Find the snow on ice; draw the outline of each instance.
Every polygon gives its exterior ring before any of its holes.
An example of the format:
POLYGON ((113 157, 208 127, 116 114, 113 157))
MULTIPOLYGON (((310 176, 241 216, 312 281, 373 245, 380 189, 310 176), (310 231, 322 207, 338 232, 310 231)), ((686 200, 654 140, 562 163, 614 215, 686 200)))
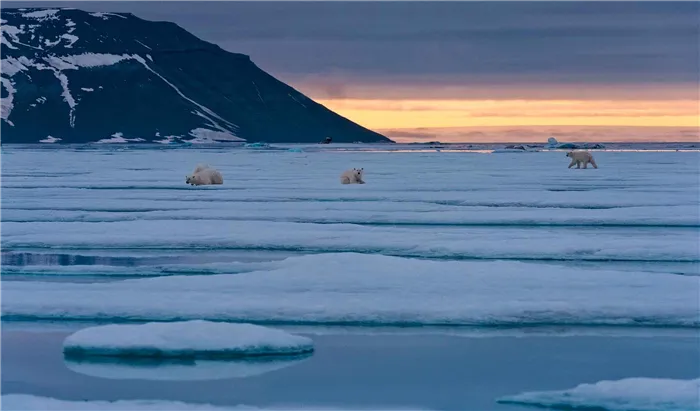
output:
POLYGON ((194 319, 258 322, 325 324, 422 325, 603 325, 700 327, 697 299, 699 277, 650 274, 646 273, 563 268, 553 265, 498 261, 493 262, 416 260, 389 256, 342 253, 294 257, 271 264, 276 268, 233 275, 186 276, 153 278, 104 283, 82 284, 27 282, 3 282, 3 318, 67 320, 144 320, 148 321, 194 319))
POLYGON ((572 389, 555 391, 527 392, 520 394, 501 398, 497 402, 527 405, 549 408, 566 409, 591 409, 613 411, 688 411, 700 409, 700 379, 686 380, 650 378, 628 378, 614 381, 602 381, 591 384, 582 384, 572 389))
POLYGON ((291 334, 281 330, 250 324, 234 324, 194 320, 189 321, 160 323, 156 322, 136 325, 124 324, 113 324, 82 329, 67 337, 64 343, 64 354, 73 356, 173 357, 216 358, 273 355, 290 355, 307 353, 313 351, 313 343, 309 338, 291 334))

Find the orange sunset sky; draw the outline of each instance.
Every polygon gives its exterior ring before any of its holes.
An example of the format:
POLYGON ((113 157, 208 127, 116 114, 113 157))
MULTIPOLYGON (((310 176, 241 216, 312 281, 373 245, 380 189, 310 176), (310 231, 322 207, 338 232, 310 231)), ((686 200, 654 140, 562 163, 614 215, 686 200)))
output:
POLYGON ((367 127, 382 132, 398 142, 419 141, 417 130, 423 130, 424 138, 445 141, 465 141, 464 134, 475 130, 492 131, 490 141, 534 141, 526 134, 515 137, 511 134, 493 133, 493 130, 505 130, 517 128, 558 129, 574 130, 595 127, 599 129, 606 128, 627 127, 628 133, 612 133, 606 136, 596 136, 597 141, 638 141, 664 139, 675 141, 698 141, 698 104, 696 100, 556 100, 413 100, 318 99, 321 104, 367 127), (628 131, 633 127, 645 127, 637 133, 628 131))
POLYGON ((545 140, 551 136, 563 139, 606 141, 662 141, 691 142, 700 141, 700 120, 697 83, 676 84, 651 83, 631 84, 584 85, 570 84, 498 84, 438 87, 431 85, 413 85, 407 80, 397 85, 376 84, 362 85, 352 81, 313 78, 299 81, 294 85, 328 108, 365 126, 383 133, 398 142, 429 141, 474 141, 533 142, 545 140))

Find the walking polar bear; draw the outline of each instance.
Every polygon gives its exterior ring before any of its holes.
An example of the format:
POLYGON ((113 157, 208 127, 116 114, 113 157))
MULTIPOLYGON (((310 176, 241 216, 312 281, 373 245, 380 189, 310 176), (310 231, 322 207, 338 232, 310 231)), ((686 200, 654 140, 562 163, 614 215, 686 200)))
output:
POLYGON ((575 163, 578 166, 575 168, 581 168, 581 164, 583 164, 583 168, 586 170, 588 163, 592 164, 594 168, 598 168, 596 163, 593 157, 589 152, 585 151, 571 151, 566 154, 566 156, 572 158, 571 162, 567 168, 571 168, 575 163))
POLYGON ((207 165, 199 164, 195 169, 192 175, 186 177, 186 184, 195 185, 218 185, 223 184, 223 176, 218 170, 211 168, 207 165))
POLYGON ((356 168, 344 171, 341 175, 340 180, 341 184, 366 184, 363 180, 363 176, 364 170, 363 168, 358 169, 356 168))

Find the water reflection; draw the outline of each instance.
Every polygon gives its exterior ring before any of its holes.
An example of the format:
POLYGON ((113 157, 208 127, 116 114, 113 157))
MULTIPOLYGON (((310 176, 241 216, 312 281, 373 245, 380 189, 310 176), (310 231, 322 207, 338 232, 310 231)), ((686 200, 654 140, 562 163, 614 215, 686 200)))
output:
POLYGON ((253 377, 286 368, 304 362, 310 358, 312 353, 300 355, 265 358, 226 360, 180 359, 125 359, 106 357, 84 357, 80 358, 64 357, 64 362, 67 368, 74 372, 94 377, 119 380, 132 379, 137 379, 157 381, 198 381, 253 377))
POLYGON ((3 252, 1 262, 3 266, 28 266, 32 265, 49 266, 97 265, 103 265, 129 267, 140 265, 134 257, 90 256, 71 254, 51 254, 24 252, 3 252))

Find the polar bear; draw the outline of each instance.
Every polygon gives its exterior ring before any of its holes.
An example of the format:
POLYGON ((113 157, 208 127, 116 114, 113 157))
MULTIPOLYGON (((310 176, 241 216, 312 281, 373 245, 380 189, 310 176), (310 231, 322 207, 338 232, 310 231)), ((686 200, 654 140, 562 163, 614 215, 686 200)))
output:
POLYGON ((211 168, 207 165, 198 164, 196 167, 192 175, 186 177, 186 184, 195 185, 214 185, 223 184, 223 175, 217 170, 211 168))
POLYGON ((571 162, 567 168, 571 168, 575 163, 578 166, 575 168, 579 168, 583 162, 583 168, 586 169, 589 162, 592 164, 594 168, 598 168, 596 163, 592 155, 587 151, 571 151, 566 154, 566 156, 572 158, 571 162))
POLYGON ((341 184, 365 184, 362 178, 364 173, 363 168, 358 169, 354 168, 345 171, 341 174, 340 179, 341 184))

